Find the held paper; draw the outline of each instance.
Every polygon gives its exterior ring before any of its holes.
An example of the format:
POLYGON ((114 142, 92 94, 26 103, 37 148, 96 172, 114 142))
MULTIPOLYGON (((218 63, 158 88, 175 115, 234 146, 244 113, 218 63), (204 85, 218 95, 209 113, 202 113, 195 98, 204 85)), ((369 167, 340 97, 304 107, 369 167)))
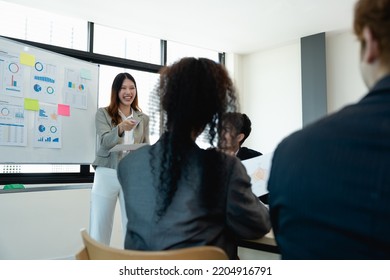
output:
POLYGON ((243 160, 242 162, 246 169, 248 174, 251 178, 252 190, 254 194, 258 197, 268 193, 267 186, 272 161, 273 153, 269 153, 261 156, 255 157, 247 160, 243 160))
POLYGON ((129 151, 135 150, 143 146, 147 145, 149 145, 145 143, 142 143, 138 144, 119 144, 115 146, 111 149, 108 151, 111 152, 129 151))

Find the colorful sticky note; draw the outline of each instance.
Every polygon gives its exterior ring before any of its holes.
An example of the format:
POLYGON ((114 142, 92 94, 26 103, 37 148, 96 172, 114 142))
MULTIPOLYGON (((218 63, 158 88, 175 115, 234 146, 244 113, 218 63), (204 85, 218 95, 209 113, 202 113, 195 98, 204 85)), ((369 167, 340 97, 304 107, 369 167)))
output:
POLYGON ((70 116, 70 106, 65 104, 58 104, 58 115, 66 116, 70 116))
POLYGON ((20 54, 20 63, 28 66, 34 66, 35 64, 35 57, 34 55, 22 52, 20 54))
POLYGON ((91 80, 91 71, 86 69, 81 69, 80 72, 80 77, 84 79, 91 80))
POLYGON ((38 111, 39 109, 39 103, 37 99, 35 99, 25 98, 24 101, 24 108, 25 110, 38 111))

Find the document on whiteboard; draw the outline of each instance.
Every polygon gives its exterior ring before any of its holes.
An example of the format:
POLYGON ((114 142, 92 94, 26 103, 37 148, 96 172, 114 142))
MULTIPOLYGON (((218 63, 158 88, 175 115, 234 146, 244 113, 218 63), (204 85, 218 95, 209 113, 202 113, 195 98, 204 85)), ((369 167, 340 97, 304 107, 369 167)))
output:
POLYGON ((145 143, 141 143, 139 144, 119 144, 115 146, 111 149, 110 148, 109 152, 113 152, 130 151, 135 150, 143 146, 147 145, 149 145, 145 143))
POLYGON ((255 157, 247 160, 243 160, 242 162, 246 169, 248 174, 251 178, 252 190, 254 194, 258 197, 268 193, 267 186, 272 161, 273 153, 269 153, 261 156, 255 157))

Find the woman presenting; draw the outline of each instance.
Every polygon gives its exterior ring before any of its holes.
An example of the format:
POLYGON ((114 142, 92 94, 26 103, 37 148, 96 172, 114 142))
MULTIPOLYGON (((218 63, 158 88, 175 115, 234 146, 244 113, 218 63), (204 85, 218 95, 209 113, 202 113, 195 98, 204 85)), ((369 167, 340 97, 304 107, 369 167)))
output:
POLYGON ((122 228, 124 233, 126 229, 127 219, 121 186, 117 178, 117 174, 116 169, 119 162, 126 152, 110 152, 111 149, 118 144, 136 144, 145 143, 149 144, 149 117, 141 111, 138 105, 138 93, 135 79, 128 73, 119 73, 114 80, 112 86, 110 103, 108 107, 99 108, 96 114, 96 128, 99 139, 99 147, 97 151, 96 157, 92 165, 95 169, 95 174, 91 194, 90 225, 90 235, 96 240, 107 245, 110 244, 116 202, 118 198, 120 203, 122 220, 122 228))

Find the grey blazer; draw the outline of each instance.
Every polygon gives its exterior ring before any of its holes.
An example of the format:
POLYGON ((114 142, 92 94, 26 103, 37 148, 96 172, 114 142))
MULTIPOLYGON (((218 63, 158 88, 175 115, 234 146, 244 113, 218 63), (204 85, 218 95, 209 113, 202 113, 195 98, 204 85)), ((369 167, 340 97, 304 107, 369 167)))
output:
MULTIPOLYGON (((99 108, 96 114, 95 120, 96 128, 97 135, 99 140, 98 143, 98 147, 95 159, 92 164, 94 168, 100 166, 109 168, 116 169, 117 166, 122 154, 121 152, 109 152, 109 150, 118 144, 122 144, 124 138, 119 136, 118 135, 118 127, 112 125, 112 119, 108 113, 107 108, 99 108)), ((145 143, 149 144, 149 117, 145 114, 139 111, 134 111, 133 116, 135 120, 139 121, 139 123, 134 129, 134 143, 137 144, 141 143, 145 143)))
POLYGON ((267 209, 252 192, 249 178, 244 167, 238 158, 227 155, 222 165, 225 169, 226 177, 222 186, 217 188, 212 177, 218 169, 213 159, 222 157, 224 155, 212 150, 203 150, 196 146, 187 151, 190 159, 186 166, 186 174, 180 179, 177 190, 165 214, 160 220, 156 220, 156 209, 158 205, 158 192, 154 185, 152 168, 160 169, 160 166, 154 167, 150 165, 151 157, 157 159, 159 153, 151 155, 149 150, 153 147, 160 151, 162 149, 160 141, 152 146, 144 146, 129 154, 120 161, 118 168, 118 177, 123 189, 128 220, 125 248, 143 250, 162 250, 204 245, 214 245, 224 249, 231 259, 237 258, 237 251, 236 238, 255 239, 260 237, 269 232, 271 226, 267 209))

